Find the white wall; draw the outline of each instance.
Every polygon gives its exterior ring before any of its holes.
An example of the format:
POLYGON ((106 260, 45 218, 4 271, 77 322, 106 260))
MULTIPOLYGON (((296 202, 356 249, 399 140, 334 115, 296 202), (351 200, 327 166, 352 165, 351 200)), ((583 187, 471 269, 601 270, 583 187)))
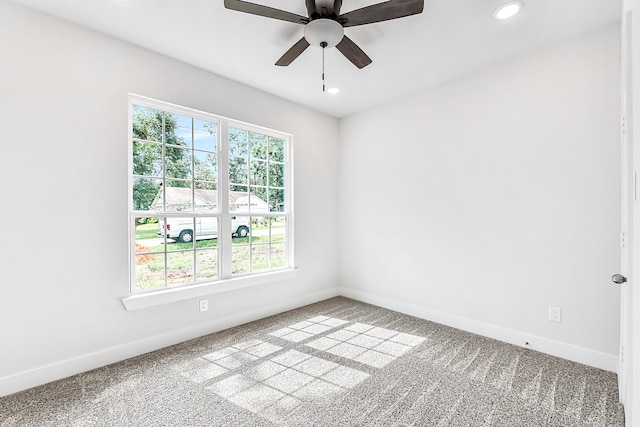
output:
POLYGON ((536 349, 613 370, 617 367, 619 332, 619 291, 608 278, 619 269, 620 195, 620 79, 619 26, 613 26, 415 94, 342 120, 340 126, 340 279, 344 294, 523 345, 526 340, 536 349), (562 324, 547 321, 548 305, 563 308, 562 324))
POLYGON ((339 127, 335 119, 139 48, 0 0, 0 137, 2 148, 0 221, 4 247, 1 262, 3 292, 0 305, 0 395, 334 295, 339 280, 342 293, 514 342, 527 338, 534 348, 606 367, 616 359, 619 325, 618 291, 608 280, 619 264, 619 27, 610 27, 569 42, 469 76, 342 120, 339 127), (296 262, 299 269, 296 279, 212 296, 208 313, 198 313, 196 299, 128 313, 119 299, 127 294, 127 92, 133 92, 295 134, 296 262), (557 324, 546 321, 548 305, 563 307, 563 323, 557 324))
POLYGON ((0 395, 203 334, 335 295, 337 280, 337 120, 145 50, 0 0, 0 133, 2 164, 0 168, 2 240, 0 318, 0 395), (128 293, 127 186, 127 92, 131 92, 292 133, 295 139, 295 196, 296 224, 295 259, 299 270, 296 279, 210 296, 208 313, 199 313, 196 299, 133 312, 126 312, 120 300, 128 293))

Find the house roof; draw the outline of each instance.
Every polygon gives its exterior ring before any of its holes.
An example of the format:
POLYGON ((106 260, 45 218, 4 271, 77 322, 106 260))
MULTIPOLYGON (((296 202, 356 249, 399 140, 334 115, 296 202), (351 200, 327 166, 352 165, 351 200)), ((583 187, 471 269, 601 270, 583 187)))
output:
MULTIPOLYGON (((167 206, 178 210, 191 208, 192 198, 192 190, 193 192, 195 208, 206 208, 210 209, 216 207, 218 203, 217 190, 184 188, 176 187, 164 187, 167 206)), ((267 203, 256 195, 247 192, 235 191, 229 191, 229 201, 230 205, 239 207, 248 205, 250 197, 252 209, 264 210, 268 210, 267 203)), ((162 207, 162 199, 163 193, 161 189, 151 205, 152 209, 160 210, 162 207)))

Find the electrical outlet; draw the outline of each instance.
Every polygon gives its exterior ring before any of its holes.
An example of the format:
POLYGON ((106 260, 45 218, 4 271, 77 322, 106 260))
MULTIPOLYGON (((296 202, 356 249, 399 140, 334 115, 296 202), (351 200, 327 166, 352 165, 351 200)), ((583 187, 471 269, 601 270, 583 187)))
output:
POLYGON ((208 300, 204 299, 206 300, 200 300, 199 305, 200 312, 206 312, 208 309, 208 300))
POLYGON ((548 313, 548 317, 549 321, 557 322, 561 322, 562 320, 562 308, 558 307, 549 306, 548 313))

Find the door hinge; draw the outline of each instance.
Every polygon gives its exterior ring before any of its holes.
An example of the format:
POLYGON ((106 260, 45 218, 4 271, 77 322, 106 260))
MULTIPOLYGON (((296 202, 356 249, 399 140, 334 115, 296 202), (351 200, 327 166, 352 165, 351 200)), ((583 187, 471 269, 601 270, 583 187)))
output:
POLYGON ((626 116, 623 116, 621 120, 621 128, 622 134, 626 134, 627 132, 626 120, 626 116))
POLYGON ((625 248, 626 246, 626 232, 621 232, 620 237, 620 244, 621 248, 625 248))

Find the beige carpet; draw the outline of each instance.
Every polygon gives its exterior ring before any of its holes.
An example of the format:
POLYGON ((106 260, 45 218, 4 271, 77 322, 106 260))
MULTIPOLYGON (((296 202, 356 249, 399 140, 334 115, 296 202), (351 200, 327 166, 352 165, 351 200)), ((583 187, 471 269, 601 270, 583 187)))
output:
POLYGON ((339 297, 218 333, 0 399, 0 426, 418 426, 624 426, 623 408, 618 402, 616 375, 380 308, 339 297))

